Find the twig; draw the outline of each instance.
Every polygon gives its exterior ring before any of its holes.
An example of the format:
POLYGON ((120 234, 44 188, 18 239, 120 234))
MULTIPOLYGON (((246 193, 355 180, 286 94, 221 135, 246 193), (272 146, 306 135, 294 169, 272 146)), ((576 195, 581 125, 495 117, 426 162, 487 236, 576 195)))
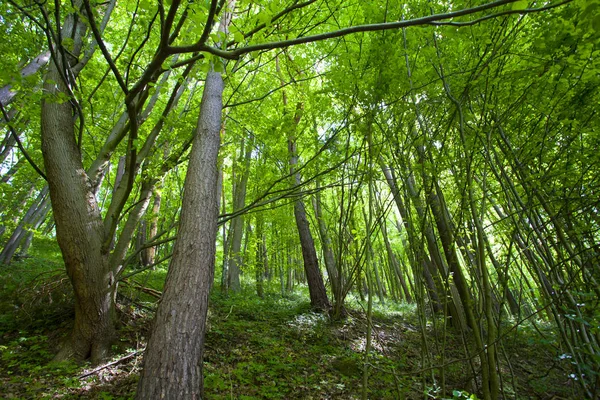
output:
POLYGON ((231 314, 233 309, 233 305, 232 305, 229 312, 224 319, 225 321, 231 314))
POLYGON ((145 348, 144 348, 131 353, 119 359, 104 365, 86 373, 79 376, 78 378, 81 379, 85 378, 94 374, 113 365, 117 364, 134 356, 145 351, 145 348))
POLYGON ((160 299, 162 295, 162 292, 151 288, 145 287, 140 284, 139 283, 134 281, 131 283, 125 280, 121 280, 122 283, 129 286, 137 289, 143 292, 156 298, 160 299))
POLYGON ((10 122, 10 119, 8 114, 5 110, 1 102, 0 103, 0 110, 6 122, 11 134, 12 134, 19 148, 29 163, 34 169, 44 180, 49 181, 44 173, 36 164, 30 156, 24 147, 17 133, 10 122))

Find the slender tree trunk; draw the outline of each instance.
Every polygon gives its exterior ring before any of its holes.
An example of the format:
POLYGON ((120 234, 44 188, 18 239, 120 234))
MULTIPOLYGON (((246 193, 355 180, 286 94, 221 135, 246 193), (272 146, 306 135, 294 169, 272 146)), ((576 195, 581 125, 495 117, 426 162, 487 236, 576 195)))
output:
POLYGON ((220 73, 210 71, 205 82, 197 131, 192 148, 185 182, 179 231, 166 281, 162 299, 157 311, 144 360, 144 366, 138 386, 137 399, 201 399, 203 390, 202 363, 209 293, 214 277, 218 208, 218 159, 222 105, 223 81, 220 73))
MULTIPOLYGON (((158 232, 159 216, 161 204, 161 195, 160 188, 155 188, 153 194, 154 192, 154 198, 153 198, 149 228, 148 229, 148 236, 149 240, 153 240, 158 232)), ((156 258, 157 246, 151 246, 144 250, 145 252, 145 257, 148 265, 153 265, 156 258)))
MULTIPOLYGON (((47 64, 50 59, 50 51, 46 51, 35 58, 20 71, 21 78, 25 78, 34 74, 38 72, 41 68, 47 64)), ((8 84, 0 88, 0 103, 2 103, 3 107, 7 107, 13 100, 17 93, 17 92, 12 90, 12 84, 8 84)))
POLYGON ((256 289, 257 295, 260 299, 264 297, 264 281, 266 262, 266 249, 263 228, 264 223, 263 216, 259 214, 256 219, 256 226, 255 249, 255 267, 256 289))
MULTIPOLYGON (((231 220, 231 229, 230 248, 228 252, 228 286, 231 291, 238 292, 241 290, 240 276, 240 268, 242 263, 241 250, 242 240, 244 228, 244 215, 238 215, 231 220)), ((242 146, 238 165, 240 170, 238 174, 239 178, 234 185, 234 189, 233 212, 238 211, 244 207, 248 181, 253 140, 251 139, 242 146)))
POLYGON ((294 214, 300 238, 305 271, 311 300, 312 307, 319 310, 329 310, 331 307, 327 295, 320 269, 319 270, 318 259, 308 221, 306 215, 304 204, 301 200, 297 200, 294 207, 294 214))
POLYGON ((50 201, 49 197, 46 197, 38 209, 37 209, 32 218, 31 229, 26 231, 27 233, 22 244, 20 245, 20 249, 18 255, 19 257, 23 257, 27 255, 29 247, 30 247, 32 242, 35 230, 39 229, 46 219, 51 208, 50 205, 50 201))
POLYGON ((27 226, 32 225, 36 218, 36 214, 39 213, 39 210, 44 208, 48 201, 48 187, 44 187, 34 202, 30 206, 19 224, 15 229, 5 244, 3 249, 0 253, 0 264, 9 264, 20 245, 22 240, 26 237, 28 233, 27 226))
POLYGON ((332 290, 334 299, 336 303, 341 301, 343 304, 342 288, 343 284, 336 263, 336 258, 333 251, 331 241, 322 211, 320 191, 317 191, 313 200, 313 206, 318 225, 319 232, 324 259, 325 264, 332 290))
MULTIPOLYGON (((8 183, 8 182, 14 175, 22 166, 23 166, 25 158, 21 158, 15 163, 5 172, 2 175, 0 179, 0 183, 8 183)), ((0 155, 0 163, 1 165, 4 161, 0 155)))
POLYGON ((390 267, 398 279, 402 288, 404 298, 406 302, 411 303, 412 301, 412 297, 402 271, 401 270, 398 260, 392 249, 387 233, 387 225, 383 219, 381 229, 382 233, 390 267))
MULTIPOLYGON (((324 283, 318 263, 318 259, 313 239, 307 218, 304 203, 300 197, 294 202, 294 214, 299 235, 304 263, 304 268, 308 284, 312 307, 319 310, 329 310, 331 307, 327 295, 324 283)), ((296 172, 297 156, 295 138, 291 137, 288 140, 288 147, 290 158, 290 170, 294 180, 294 186, 298 187, 301 183, 300 173, 296 172)))
POLYGON ((135 205, 129 212, 127 220, 124 225, 113 250, 110 257, 110 262, 111 270, 115 271, 115 275, 119 276, 125 266, 123 263, 132 239, 134 235, 135 230, 148 207, 154 186, 156 181, 152 179, 142 182, 139 198, 135 205))

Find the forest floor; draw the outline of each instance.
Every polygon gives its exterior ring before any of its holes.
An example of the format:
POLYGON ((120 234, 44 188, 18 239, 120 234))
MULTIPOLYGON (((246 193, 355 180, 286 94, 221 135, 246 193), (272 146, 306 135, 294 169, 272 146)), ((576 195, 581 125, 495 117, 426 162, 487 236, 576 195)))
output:
MULTIPOLYGON (((285 297, 270 292, 262 300, 250 292, 228 298, 217 293, 212 295, 204 366, 205 399, 360 399, 365 361, 366 313, 358 301, 348 303, 349 318, 332 324, 325 315, 311 312, 305 291, 300 289, 285 297)), ((121 285, 119 312, 121 323, 118 343, 113 346, 114 358, 99 366, 51 363, 52 356, 69 331, 73 316, 69 285, 59 262, 33 259, 16 263, 0 272, 0 374, 0 399, 130 399, 134 396, 147 335, 156 300, 153 291, 159 290, 165 274, 139 275, 127 285, 121 285), (138 285, 152 290, 139 291, 138 285)), ((477 398, 469 394, 476 391, 477 362, 471 367, 465 360, 463 339, 450 328, 444 330, 430 322, 422 335, 414 305, 389 303, 374 306, 372 347, 368 361, 368 395, 369 399, 477 398), (428 351, 422 351, 426 343, 428 351)), ((505 398, 564 399, 580 398, 576 382, 569 378, 571 365, 557 347, 552 327, 541 322, 534 324, 528 322, 506 333, 501 363, 505 398)))

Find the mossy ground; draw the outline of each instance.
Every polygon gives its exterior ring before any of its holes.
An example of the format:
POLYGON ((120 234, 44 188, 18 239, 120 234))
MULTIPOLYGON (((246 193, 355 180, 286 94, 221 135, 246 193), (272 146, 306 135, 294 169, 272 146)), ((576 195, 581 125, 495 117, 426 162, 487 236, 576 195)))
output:
MULTIPOLYGON (((360 398, 365 362, 366 315, 359 302, 349 301, 349 318, 332 324, 325 315, 311 312, 304 288, 284 296, 269 291, 262 300, 249 291, 229 298, 213 291, 206 344, 204 370, 206 399, 349 399, 360 398)), ((121 322, 120 339, 114 346, 115 357, 103 366, 52 364, 52 356, 69 329, 72 318, 69 283, 62 272, 59 261, 34 257, 3 268, 1 273, 3 285, 0 294, 0 399, 128 399, 134 396, 148 330, 156 300, 151 294, 137 291, 136 285, 160 290, 165 273, 160 270, 131 278, 130 285, 121 285, 119 312, 121 322)), ((451 329, 441 330, 441 321, 430 322, 422 335, 414 305, 389 303, 374 305, 372 350, 368 359, 368 398, 376 399, 469 398, 466 394, 476 392, 477 361, 471 366, 465 362, 464 340, 451 329)), ((572 366, 561 354, 551 325, 539 323, 535 326, 528 322, 516 329, 505 329, 504 347, 501 352, 502 384, 506 398, 534 398, 545 399, 580 398, 577 385, 569 376, 572 366)))

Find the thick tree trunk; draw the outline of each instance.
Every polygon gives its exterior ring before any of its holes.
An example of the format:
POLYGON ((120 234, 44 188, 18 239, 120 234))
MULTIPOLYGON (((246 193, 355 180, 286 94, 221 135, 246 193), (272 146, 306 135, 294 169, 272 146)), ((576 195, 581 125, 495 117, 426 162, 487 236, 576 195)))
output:
MULTIPOLYGON (((68 275, 73 286, 75 301, 75 318, 73 332, 55 358, 59 360, 71 358, 81 360, 89 357, 96 363, 107 356, 114 333, 112 295, 116 284, 108 264, 108 250, 103 247, 104 233, 101 215, 90 182, 82 164, 80 151, 77 145, 72 103, 58 97, 66 95, 70 97, 66 79, 72 82, 72 77, 63 63, 69 56, 62 57, 59 52, 56 60, 52 60, 44 80, 44 96, 41 115, 42 139, 42 150, 56 227, 56 237, 62 253, 68 275)), ((72 38, 75 45, 70 54, 76 57, 80 54, 86 25, 72 14, 65 19, 63 33, 72 38)))
POLYGON ((75 300, 75 321, 73 331, 69 340, 55 357, 60 360, 69 358, 84 359, 91 356, 93 362, 99 361, 107 356, 113 334, 111 295, 114 287, 114 280, 109 268, 107 250, 102 248, 104 233, 101 215, 89 181, 82 164, 79 150, 76 143, 71 102, 58 102, 54 96, 67 92, 56 64, 52 62, 45 80, 44 90, 48 97, 42 102, 42 149, 55 222, 57 240, 61 249, 68 275, 74 288, 75 300))
POLYGON ((161 302, 157 311, 144 361, 144 366, 138 386, 137 400, 154 399, 201 399, 203 386, 202 363, 209 293, 213 281, 215 261, 218 210, 218 172, 217 159, 220 141, 220 129, 222 106, 223 81, 220 73, 209 71, 205 84, 196 136, 193 143, 185 182, 179 231, 161 302))

